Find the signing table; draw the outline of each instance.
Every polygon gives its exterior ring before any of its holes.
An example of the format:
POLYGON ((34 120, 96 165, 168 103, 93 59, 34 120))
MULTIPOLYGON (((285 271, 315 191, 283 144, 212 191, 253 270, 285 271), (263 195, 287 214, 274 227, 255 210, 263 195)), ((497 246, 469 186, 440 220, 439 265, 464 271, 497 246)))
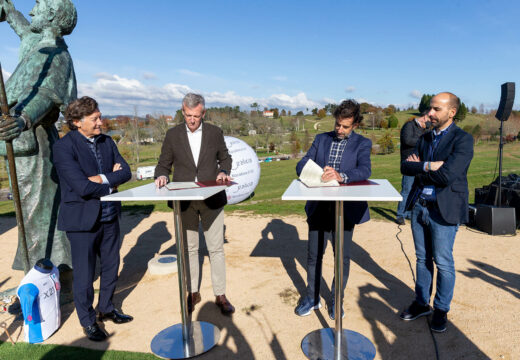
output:
POLYGON ((154 183, 145 185, 106 196, 101 198, 101 201, 152 201, 173 200, 174 225, 177 253, 178 276, 181 317, 182 323, 171 326, 158 333, 153 339, 151 343, 152 352, 159 357, 170 359, 186 359, 204 353, 216 345, 220 336, 220 330, 214 325, 207 322, 191 321, 191 317, 187 315, 186 278, 185 240, 183 236, 182 225, 180 214, 180 201, 187 200, 204 200, 225 189, 227 185, 198 187, 187 189, 169 190, 165 187, 157 189, 154 183))
MULTIPOLYGON (((343 201, 401 201, 402 197, 386 179, 372 179, 367 181, 337 187, 307 187, 297 179, 293 181, 282 196, 282 200, 329 201, 334 201, 336 205, 335 210, 336 217, 335 242, 335 314, 341 314, 343 301, 341 288, 343 273, 343 234, 344 229, 343 214, 343 201)), ((310 359, 373 359, 377 350, 369 339, 354 331, 342 329, 342 316, 335 316, 335 329, 327 328, 313 331, 306 335, 302 341, 301 347, 306 356, 310 359)))

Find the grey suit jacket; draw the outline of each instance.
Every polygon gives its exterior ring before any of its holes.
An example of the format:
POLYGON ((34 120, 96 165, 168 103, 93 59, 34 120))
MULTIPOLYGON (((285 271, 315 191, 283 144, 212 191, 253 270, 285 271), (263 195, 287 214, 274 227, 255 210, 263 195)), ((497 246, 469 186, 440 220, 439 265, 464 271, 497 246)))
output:
MULTIPOLYGON (((202 122, 202 138, 198 164, 196 165, 192 154, 188 139, 186 126, 184 122, 167 131, 162 147, 158 163, 155 169, 155 178, 162 176, 169 177, 173 166, 174 167, 172 181, 178 182, 189 181, 194 181, 196 176, 198 181, 211 181, 215 180, 219 172, 223 171, 230 175, 232 164, 232 159, 228 152, 224 139, 223 132, 219 127, 206 123, 202 122)), ((215 209, 224 206, 227 202, 225 191, 223 191, 205 200, 206 205, 210 208, 215 209)), ((182 202, 181 208, 186 209, 190 202, 182 202)))

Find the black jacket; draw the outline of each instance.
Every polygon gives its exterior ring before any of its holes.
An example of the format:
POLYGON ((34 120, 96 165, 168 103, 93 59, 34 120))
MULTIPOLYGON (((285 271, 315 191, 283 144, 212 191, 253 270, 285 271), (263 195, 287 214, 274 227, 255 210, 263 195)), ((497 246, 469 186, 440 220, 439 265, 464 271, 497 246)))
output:
POLYGON ((468 219, 468 191, 467 172, 473 156, 473 140, 472 136, 455 125, 442 137, 433 155, 432 161, 445 161, 438 171, 424 171, 424 163, 427 159, 433 136, 431 131, 426 133, 420 138, 415 152, 420 158, 420 162, 409 162, 405 161, 401 163, 401 171, 404 175, 415 176, 415 180, 407 200, 406 209, 410 209, 414 206, 418 193, 424 186, 431 185, 435 186, 436 200, 441 216, 447 223, 454 224, 466 223, 468 219))
POLYGON ((406 160, 407 157, 412 154, 418 141, 420 137, 426 130, 420 126, 415 119, 405 123, 401 129, 400 136, 400 142, 401 162, 406 160))

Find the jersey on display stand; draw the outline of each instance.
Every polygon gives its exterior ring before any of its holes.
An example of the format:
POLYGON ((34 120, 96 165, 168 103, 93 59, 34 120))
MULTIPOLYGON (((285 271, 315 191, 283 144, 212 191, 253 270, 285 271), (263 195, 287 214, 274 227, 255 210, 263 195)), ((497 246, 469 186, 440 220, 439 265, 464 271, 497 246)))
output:
POLYGON ((31 343, 38 343, 42 342, 52 335, 60 327, 61 316, 59 300, 60 296, 60 286, 58 269, 47 259, 41 259, 36 264, 25 276, 22 280, 17 290, 17 294, 20 302, 24 318, 24 327, 25 341, 31 343))

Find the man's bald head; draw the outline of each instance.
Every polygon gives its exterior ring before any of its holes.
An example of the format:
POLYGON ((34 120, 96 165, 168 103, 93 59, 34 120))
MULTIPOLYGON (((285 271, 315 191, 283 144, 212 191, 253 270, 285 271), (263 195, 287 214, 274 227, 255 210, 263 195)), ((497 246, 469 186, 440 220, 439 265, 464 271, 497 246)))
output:
POLYGON ((442 92, 434 96, 439 100, 446 103, 450 108, 454 108, 456 113, 457 112, 461 104, 460 100, 457 96, 450 92, 442 92))
POLYGON ((455 116, 460 106, 460 100, 457 96, 452 93, 448 92, 441 92, 433 97, 430 102, 430 109, 428 115, 432 124, 434 129, 441 130, 445 129, 452 123, 455 116))

